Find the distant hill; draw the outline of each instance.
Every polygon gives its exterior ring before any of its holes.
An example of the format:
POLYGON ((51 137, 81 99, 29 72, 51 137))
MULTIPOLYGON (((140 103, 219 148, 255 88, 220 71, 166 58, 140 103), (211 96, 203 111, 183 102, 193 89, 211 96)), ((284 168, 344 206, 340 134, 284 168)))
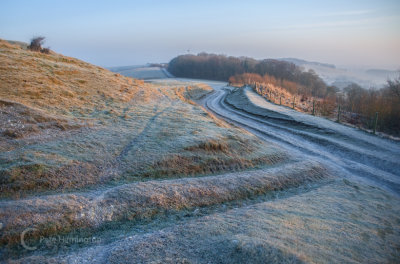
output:
POLYGON ((307 71, 311 69, 317 73, 328 85, 333 85, 341 89, 347 86, 352 83, 355 83, 365 88, 382 88, 386 83, 388 79, 392 79, 398 76, 398 72, 392 70, 378 69, 371 69, 367 70, 359 69, 353 69, 339 68, 332 64, 323 63, 317 62, 312 62, 300 59, 294 58, 283 58, 279 60, 293 63, 307 71))
POLYGON ((399 71, 388 70, 382 69, 369 69, 365 71, 367 74, 379 77, 386 78, 392 78, 396 77, 399 73, 399 71))

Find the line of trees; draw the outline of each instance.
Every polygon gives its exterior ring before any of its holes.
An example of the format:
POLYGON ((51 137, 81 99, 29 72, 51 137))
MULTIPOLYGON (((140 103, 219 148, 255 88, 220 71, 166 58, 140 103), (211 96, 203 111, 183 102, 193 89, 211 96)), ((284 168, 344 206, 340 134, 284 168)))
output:
MULTIPOLYGON (((350 84, 341 91, 337 88, 333 86, 327 86, 327 91, 324 96, 314 96, 316 112, 321 115, 325 116, 336 117, 339 104, 341 108, 342 121, 354 124, 369 129, 373 128, 376 114, 378 111, 378 118, 377 127, 378 131, 382 131, 393 135, 400 136, 400 75, 397 79, 389 80, 384 88, 378 90, 374 89, 366 89, 354 83, 350 84)), ((289 81, 276 78, 267 74, 263 76, 252 73, 243 73, 245 74, 236 75, 229 78, 229 82, 234 85, 239 85, 259 83, 259 87, 260 94, 267 97, 270 100, 268 96, 270 89, 264 84, 270 84, 288 92, 292 95, 297 95, 300 101, 309 98, 310 92, 308 87, 289 81)))
POLYGON ((383 88, 379 90, 363 88, 356 84, 352 84, 344 88, 343 93, 344 93, 343 97, 339 95, 337 103, 341 105, 344 110, 357 115, 353 118, 355 122, 361 123, 364 127, 371 128, 373 124, 375 113, 378 112, 378 121, 377 125, 379 131, 383 131, 400 137, 400 76, 393 80, 388 80, 387 85, 383 88))
POLYGON ((203 53, 196 55, 181 55, 171 60, 168 66, 168 71, 178 77, 195 78, 215 80, 228 81, 231 76, 237 76, 246 73, 253 73, 262 76, 268 75, 282 82, 287 81, 296 83, 307 88, 302 92, 315 96, 321 97, 325 96, 328 91, 328 87, 324 82, 314 71, 310 70, 306 72, 294 64, 289 62, 270 59, 260 60, 244 57, 230 57, 222 55, 203 53))
POLYGON ((201 53, 197 55, 182 55, 172 59, 168 66, 168 71, 178 77, 194 78, 227 81, 234 84, 249 84, 256 83, 271 84, 285 90, 293 95, 298 95, 302 98, 313 97, 318 99, 316 104, 321 109, 320 113, 331 117, 340 105, 342 110, 346 113, 345 120, 367 128, 371 128, 375 114, 379 111, 378 130, 400 136, 400 76, 394 80, 389 80, 385 88, 379 90, 365 89, 356 84, 352 84, 345 88, 340 93, 338 88, 326 85, 322 79, 312 70, 306 71, 292 63, 273 59, 257 60, 245 57, 230 57, 223 55, 201 53))
POLYGON ((271 84, 275 86, 283 89, 294 95, 298 94, 306 97, 315 96, 313 97, 325 98, 331 96, 335 96, 338 91, 338 88, 334 86, 324 86, 323 90, 312 90, 316 88, 311 85, 307 86, 296 82, 281 78, 282 79, 278 79, 268 74, 261 75, 253 73, 243 73, 245 74, 240 74, 233 76, 229 77, 229 83, 234 84, 243 84, 258 83, 271 84))

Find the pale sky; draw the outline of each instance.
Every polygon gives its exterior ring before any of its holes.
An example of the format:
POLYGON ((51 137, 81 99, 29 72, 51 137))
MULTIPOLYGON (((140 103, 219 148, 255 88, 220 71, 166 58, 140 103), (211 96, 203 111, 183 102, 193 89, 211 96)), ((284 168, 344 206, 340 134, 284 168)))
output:
POLYGON ((259 59, 291 57, 340 65, 346 65, 393 69, 400 69, 400 0, 341 0, 327 1, 316 0, 294 1, 284 0, 266 1, 205 0, 201 1, 159 0, 128 1, 116 0, 111 1, 71 0, 47 1, 35 0, 0 0, 0 38, 28 42, 34 36, 42 35, 46 37, 46 46, 62 54, 74 57, 102 66, 140 65, 150 62, 166 62, 180 54, 206 52, 238 56, 247 56, 259 59))

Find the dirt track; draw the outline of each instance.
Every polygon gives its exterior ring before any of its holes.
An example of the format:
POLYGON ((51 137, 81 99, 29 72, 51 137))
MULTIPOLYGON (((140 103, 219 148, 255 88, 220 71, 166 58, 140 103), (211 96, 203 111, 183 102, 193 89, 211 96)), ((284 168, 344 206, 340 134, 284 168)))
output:
MULTIPOLYGON (((21 252, 4 251, 9 259, 15 259, 16 263, 244 263, 342 263, 393 262, 400 257, 400 204, 398 196, 399 190, 399 143, 378 138, 324 119, 306 116, 285 108, 278 107, 262 100, 249 90, 232 92, 219 82, 205 82, 216 90, 198 102, 218 116, 257 135, 268 143, 270 157, 283 156, 269 167, 243 172, 236 172, 204 177, 164 180, 156 180, 120 185, 109 189, 48 196, 33 197, 25 200, 7 201, 0 202, 0 211, 7 220, 3 231, 8 232, 11 237, 16 234, 18 239, 21 230, 36 225, 52 237, 65 236, 97 238, 93 242, 79 244, 59 242, 47 245, 38 241, 28 241, 38 250, 21 252), (61 233, 50 233, 59 226, 61 233)), ((116 159, 127 159, 131 146, 145 142, 140 136, 131 140, 116 159)))
POLYGON ((298 112, 291 109, 273 104, 258 95, 249 88, 241 89, 226 88, 222 85, 214 85, 215 92, 205 98, 201 102, 205 107, 222 118, 246 129, 266 140, 284 148, 293 154, 300 156, 304 159, 318 161, 335 170, 340 176, 353 178, 382 187, 400 195, 400 142, 380 138, 362 131, 342 125, 320 117, 316 117, 298 112))

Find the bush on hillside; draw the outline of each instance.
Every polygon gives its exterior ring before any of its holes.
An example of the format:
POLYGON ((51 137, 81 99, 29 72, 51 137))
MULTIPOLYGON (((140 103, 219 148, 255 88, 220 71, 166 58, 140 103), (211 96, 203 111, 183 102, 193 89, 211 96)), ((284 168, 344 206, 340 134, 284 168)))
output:
POLYGON ((43 53, 48 54, 50 53, 50 48, 42 48, 43 42, 44 44, 45 37, 39 36, 40 37, 35 37, 31 39, 30 45, 28 47, 29 50, 43 53))

